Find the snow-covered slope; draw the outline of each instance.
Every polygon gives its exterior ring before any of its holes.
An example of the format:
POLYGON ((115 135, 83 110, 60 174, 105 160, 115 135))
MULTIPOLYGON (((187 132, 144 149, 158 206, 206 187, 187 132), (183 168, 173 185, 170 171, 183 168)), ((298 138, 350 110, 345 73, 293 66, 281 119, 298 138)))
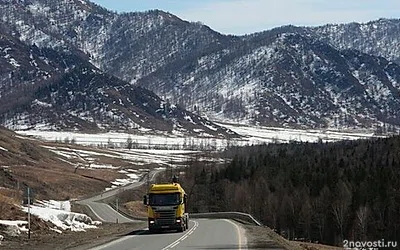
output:
MULTIPOLYGON (((156 93, 164 99, 198 114, 225 121, 280 126, 311 127, 369 127, 387 124, 391 127, 400 126, 399 109, 399 66, 394 63, 398 58, 400 20, 380 20, 364 24, 330 25, 313 28, 288 26, 242 37, 224 36, 198 23, 186 22, 171 14, 159 10, 137 13, 118 14, 107 10, 85 0, 33 0, 29 1, 15 0, 0 0, 0 11, 7 33, 29 45, 35 44, 40 48, 49 47, 66 51, 82 51, 87 59, 100 69, 132 84, 139 85, 156 93)), ((7 57, 11 66, 18 63, 7 57)))
POLYGON ((205 113, 216 119, 227 119, 264 125, 280 125, 308 127, 347 127, 351 126, 366 127, 383 123, 399 125, 400 106, 400 66, 385 59, 364 54, 355 50, 338 50, 334 47, 305 35, 283 32, 254 46, 251 38, 248 46, 240 50, 223 50, 200 57, 189 65, 178 68, 172 66, 141 80, 141 84, 148 87, 157 93, 166 95, 173 101, 196 112, 205 113))
POLYGON ((163 132, 185 134, 228 136, 233 135, 229 131, 158 97, 153 92, 130 84, 110 75, 104 73, 89 63, 86 56, 78 51, 70 51, 60 52, 47 48, 39 48, 35 45, 27 46, 11 36, 0 32, 0 64, 2 69, 0 73, 1 82, 0 87, 0 116, 2 123, 9 128, 16 129, 42 128, 55 130, 60 129, 95 131, 104 130, 122 130, 138 132, 163 132))
POLYGON ((375 21, 371 21, 366 23, 355 23, 335 25, 331 24, 318 27, 306 28, 307 31, 311 34, 317 37, 322 41, 327 42, 340 49, 355 49, 370 54, 384 57, 395 62, 400 63, 400 19, 380 19, 375 21))
POLYGON ((220 34, 201 24, 186 22, 171 14, 157 10, 145 12, 116 14, 86 0, 13 0, 11 5, 9 0, 0 0, 0 12, 6 25, 10 28, 19 39, 29 44, 35 44, 40 47, 65 48, 77 48, 88 54, 92 62, 100 68, 130 82, 134 82, 138 79, 173 61, 188 57, 194 54, 204 53, 205 49, 211 50, 234 39, 220 34))

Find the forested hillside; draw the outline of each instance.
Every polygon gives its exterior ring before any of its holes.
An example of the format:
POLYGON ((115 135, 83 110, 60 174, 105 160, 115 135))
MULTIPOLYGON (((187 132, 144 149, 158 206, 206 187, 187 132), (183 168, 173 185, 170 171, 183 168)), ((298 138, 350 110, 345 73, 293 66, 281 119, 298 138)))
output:
POLYGON ((223 167, 207 166, 190 168, 181 180, 190 193, 190 207, 192 211, 239 211, 250 213, 267 225, 290 239, 300 239, 316 241, 328 244, 342 245, 343 240, 395 240, 400 238, 400 135, 392 138, 357 141, 347 141, 333 144, 319 143, 312 144, 308 143, 276 144, 257 146, 231 150, 230 154, 234 154, 233 160, 223 167))

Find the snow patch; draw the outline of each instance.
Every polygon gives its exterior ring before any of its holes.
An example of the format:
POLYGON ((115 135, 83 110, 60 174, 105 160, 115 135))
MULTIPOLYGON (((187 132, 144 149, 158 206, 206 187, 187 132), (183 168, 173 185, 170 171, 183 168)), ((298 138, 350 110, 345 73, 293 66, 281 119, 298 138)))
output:
MULTIPOLYGON (((63 210, 51 208, 54 204, 56 206, 62 204, 67 204, 65 203, 59 203, 52 201, 54 202, 45 202, 46 205, 47 203, 50 207, 43 207, 43 203, 41 206, 40 204, 31 206, 30 209, 31 214, 36 216, 45 221, 50 222, 57 227, 55 230, 59 230, 84 231, 87 229, 97 228, 97 226, 102 223, 97 221, 92 221, 91 218, 84 214, 70 212, 63 210)), ((28 212, 28 207, 22 207, 23 212, 28 212)))
POLYGON ((52 104, 47 103, 39 101, 38 99, 35 99, 32 103, 35 105, 46 107, 52 107, 52 104))
MULTIPOLYGON (((22 232, 26 232, 28 231, 27 226, 28 222, 26 221, 17 220, 13 221, 9 220, 0 220, 0 225, 2 225, 6 226, 6 230, 5 231, 9 236, 14 237, 19 236, 22 232)), ((1 238, 0 241, 3 239, 0 237, 1 238)))
POLYGON ((117 169, 120 167, 115 167, 110 164, 97 164, 91 163, 90 166, 90 168, 99 169, 117 169))
POLYGON ((187 115, 183 118, 186 120, 190 122, 191 123, 196 125, 196 124, 193 120, 191 116, 187 115))
POLYGON ((20 67, 21 66, 14 58, 10 58, 9 63, 16 68, 20 67))

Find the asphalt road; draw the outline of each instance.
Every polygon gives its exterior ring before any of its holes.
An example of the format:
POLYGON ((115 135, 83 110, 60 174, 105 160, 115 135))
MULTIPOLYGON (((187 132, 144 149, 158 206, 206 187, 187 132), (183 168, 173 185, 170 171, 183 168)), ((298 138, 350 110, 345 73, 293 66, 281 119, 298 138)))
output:
MULTIPOLYGON (((117 240, 92 249, 95 250, 126 250, 147 250, 192 249, 219 249, 242 250, 247 249, 244 229, 234 222, 226 219, 197 219, 189 221, 189 229, 181 233, 175 232, 165 232, 157 234, 150 234, 147 229, 132 232, 128 235, 117 240)), ((104 192, 94 197, 78 201, 79 204, 87 205, 98 218, 100 220, 104 222, 116 222, 121 223, 134 221, 120 214, 108 205, 101 202, 102 199, 108 198, 114 196, 122 190, 134 189, 146 183, 145 179, 142 181, 104 192)), ((154 178, 159 171, 149 172, 151 182, 154 178)))
POLYGON ((93 250, 167 250, 172 249, 176 250, 191 249, 203 250, 213 249, 246 250, 247 246, 244 229, 234 222, 229 220, 221 219, 198 219, 190 221, 190 226, 188 230, 181 233, 173 232, 165 232, 151 235, 147 229, 137 231, 133 231, 130 235, 125 236, 117 240, 92 249, 93 250))
MULTIPOLYGON (((138 182, 130 184, 104 192, 96 196, 75 202, 82 205, 87 205, 100 221, 114 223, 118 222, 119 223, 131 222, 135 222, 135 220, 130 219, 124 216, 116 211, 107 204, 101 202, 103 199, 115 196, 121 191, 126 190, 134 189, 140 186, 145 184, 147 180, 146 178, 142 178, 142 180, 138 182)), ((153 181, 155 177, 161 170, 157 170, 149 173, 149 181, 153 181)))

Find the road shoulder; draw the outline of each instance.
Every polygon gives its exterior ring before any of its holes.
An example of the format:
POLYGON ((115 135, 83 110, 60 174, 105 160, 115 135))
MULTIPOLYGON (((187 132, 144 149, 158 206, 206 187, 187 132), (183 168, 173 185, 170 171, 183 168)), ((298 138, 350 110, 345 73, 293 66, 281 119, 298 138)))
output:
POLYGON ((85 232, 78 232, 64 231, 60 234, 56 232, 49 230, 37 232, 32 232, 30 240, 28 237, 19 237, 9 238, 2 242, 1 248, 13 250, 27 249, 32 250, 48 250, 61 249, 84 250, 100 245, 105 244, 126 235, 128 235, 136 230, 144 229, 147 223, 141 222, 139 223, 125 223, 121 224, 105 223, 94 229, 90 229, 85 232))

